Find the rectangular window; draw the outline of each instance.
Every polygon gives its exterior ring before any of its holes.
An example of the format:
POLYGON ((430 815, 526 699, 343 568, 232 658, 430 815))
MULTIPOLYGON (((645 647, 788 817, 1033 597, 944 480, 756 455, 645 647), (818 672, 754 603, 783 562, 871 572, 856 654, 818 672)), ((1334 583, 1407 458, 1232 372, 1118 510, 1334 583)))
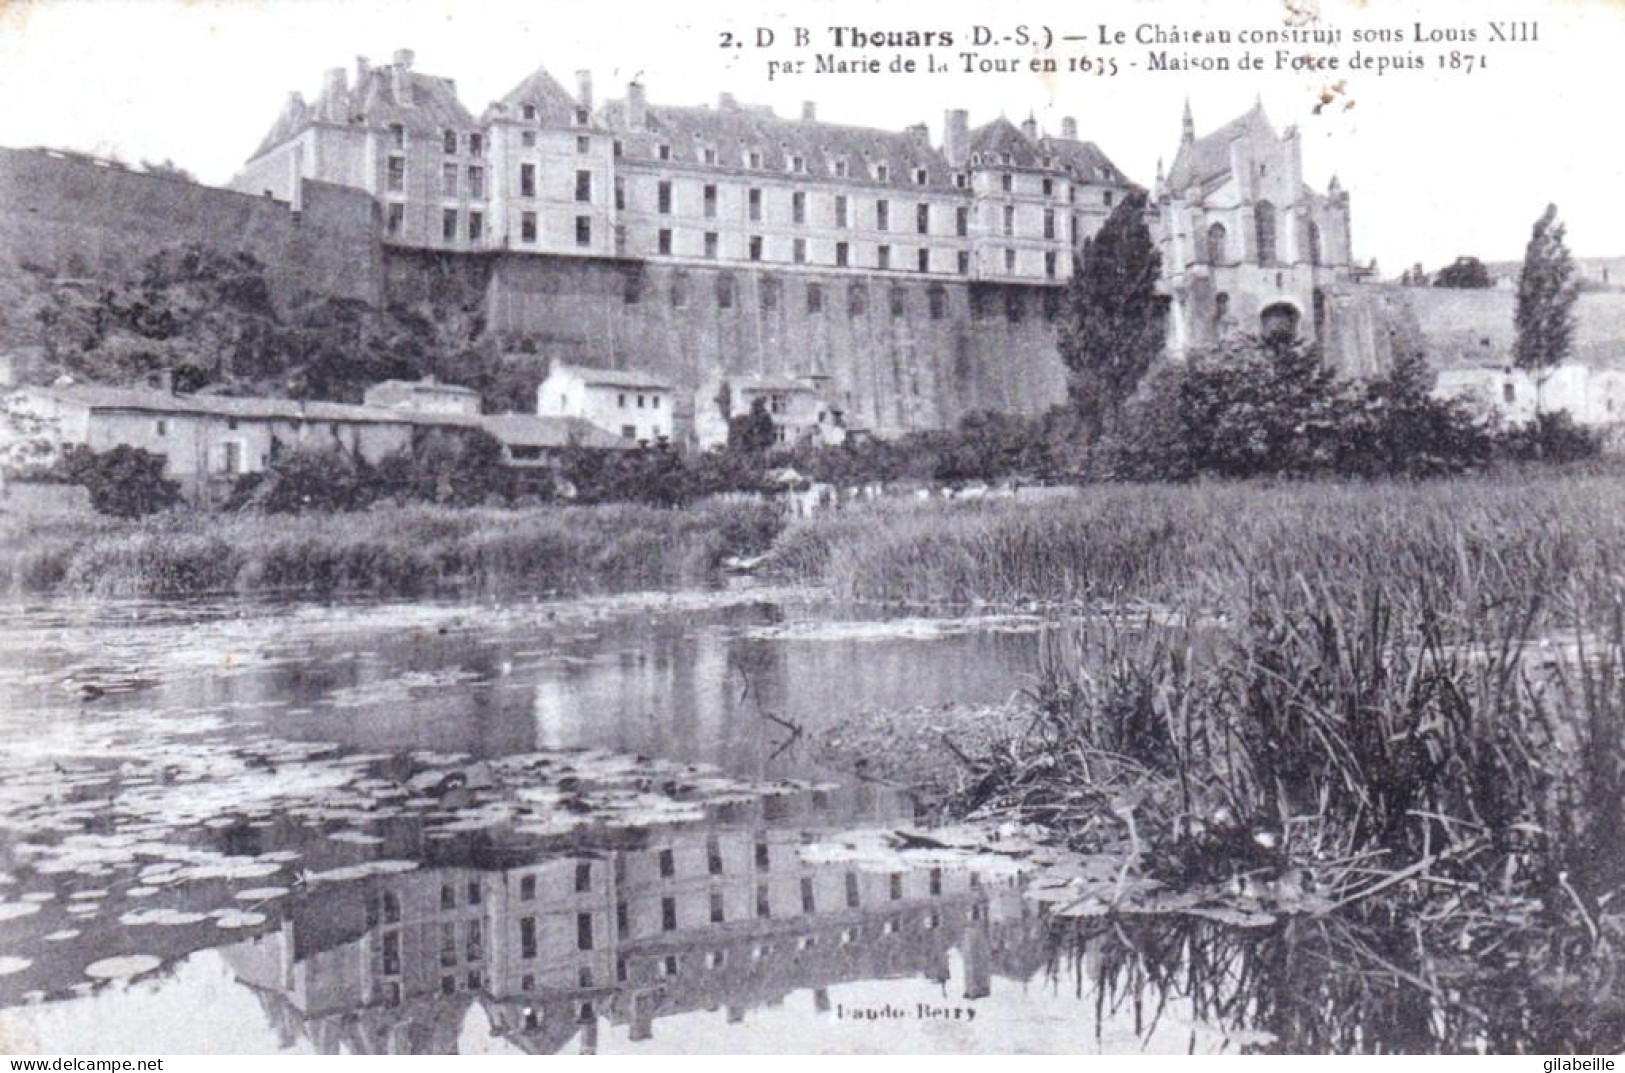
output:
POLYGON ((576 141, 577 145, 577 154, 582 155, 589 154, 591 149, 591 139, 587 136, 578 136, 576 141))
POLYGON ((957 256, 957 272, 961 275, 968 275, 970 270, 970 255, 968 251, 958 251, 957 256))
POLYGON ((942 883, 943 875, 941 868, 932 868, 929 873, 929 892, 931 896, 936 897, 942 895, 943 885, 942 883))
POLYGON ((534 148, 536 144, 536 132, 532 130, 526 130, 521 133, 522 146, 525 148, 534 148))
POLYGON ((848 201, 846 195, 837 195, 835 201, 835 226, 842 228, 848 227, 848 201))
POLYGON ((1008 173, 1001 174, 1001 187, 1004 192, 1011 192, 1013 189, 1013 179, 1012 175, 1008 173))
POLYGON ((958 207, 956 210, 956 234, 961 237, 968 236, 969 211, 968 207, 958 207))
POLYGON ((660 850, 658 856, 659 875, 664 878, 669 878, 675 875, 675 863, 673 851, 669 848, 660 850))
POLYGON ((450 922, 446 922, 441 925, 440 962, 442 966, 449 967, 455 966, 458 962, 458 952, 456 937, 455 925, 450 922))
POLYGON ((404 191, 406 161, 403 156, 389 156, 387 164, 386 189, 391 192, 400 192, 404 191))
POLYGON ((769 919, 772 915, 767 885, 758 885, 756 889, 756 914, 759 919, 769 919))
POLYGON ((155 423, 155 431, 157 436, 162 437, 167 436, 168 427, 168 423, 166 419, 157 419, 155 423))
POLYGON ((836 265, 840 267, 847 267, 849 258, 849 244, 845 242, 838 242, 836 245, 836 265))
POLYGON ((669 256, 672 252, 672 240, 673 232, 669 229, 662 229, 658 231, 657 240, 657 247, 658 253, 669 256))
POLYGON ((579 202, 592 202, 592 173, 588 170, 577 170, 575 181, 575 200, 579 202))
POLYGON ((900 900, 903 894, 902 879, 901 873, 894 872, 889 874, 889 896, 891 900, 900 900))
POLYGON ((579 950, 593 950, 594 940, 593 915, 589 913, 578 913, 577 918, 577 944, 579 950))
POLYGON ((472 241, 478 241, 482 239, 484 234, 484 228, 483 213, 479 211, 471 211, 468 220, 468 238, 472 241))
POLYGON ((483 941, 482 922, 478 920, 467 921, 465 936, 466 948, 466 959, 471 962, 481 960, 483 956, 483 941))
POLYGON ((894 318, 902 318, 906 313, 906 293, 902 287, 894 287, 890 289, 889 300, 890 315, 894 318))
POLYGON ((916 168, 914 171, 914 180, 917 185, 926 185, 928 182, 928 171, 924 168, 916 168))
POLYGON ((930 208, 928 204, 922 203, 917 205, 916 216, 916 223, 917 233, 922 234, 929 234, 930 208))
POLYGON ((724 273, 716 279, 716 294, 719 308, 725 309, 732 308, 734 301, 734 277, 730 274, 724 273))
POLYGON ((791 157, 791 171, 797 173, 804 173, 806 169, 805 164, 805 157, 796 155, 791 157))
POLYGON ((587 862, 581 862, 576 865, 575 874, 575 889, 576 893, 590 892, 592 883, 592 865, 587 862))
POLYGON ((629 425, 623 425, 621 428, 621 435, 624 440, 636 440, 636 431, 635 426, 629 425))
MULTIPOLYGON (((758 840, 755 845, 754 854, 755 868, 760 871, 770 870, 770 848, 766 840, 758 840)), ((812 300, 816 293, 818 308, 822 308, 822 285, 812 284, 809 289, 809 309, 814 305, 812 300)))
POLYGON ((386 225, 387 233, 391 235, 398 235, 402 232, 404 224, 404 205, 397 203, 392 203, 387 206, 386 225))
POLYGON ((719 235, 715 232, 707 232, 704 236, 704 256, 708 259, 717 259, 719 252, 719 235))
POLYGON ((705 164, 713 165, 717 163, 717 152, 715 148, 707 146, 702 153, 702 159, 705 164))
POLYGON ((398 123, 389 124, 389 129, 392 146, 396 149, 405 149, 405 129, 403 125, 398 123))
POLYGON ((797 191, 792 194, 792 222, 796 224, 806 224, 806 197, 805 192, 797 191))
POLYGON ((762 260, 763 256, 763 238, 760 236, 751 236, 749 240, 749 259, 754 262, 758 262, 762 260))
POLYGON ((1103 191, 1103 202, 1104 206, 1109 207, 1113 205, 1113 191, 1109 190, 1103 191))
POLYGON ((711 892, 710 897, 710 922, 715 923, 725 923, 725 910, 723 896, 720 892, 711 892))
POLYGON ((625 901, 618 901, 616 905, 616 922, 617 936, 623 939, 628 937, 630 933, 629 918, 629 904, 625 901))
POLYGON ((612 155, 614 159, 618 159, 622 158, 624 151, 623 141, 616 139, 612 143, 612 155))
POLYGON ((1046 209, 1044 213, 1044 238, 1053 240, 1056 236, 1056 220, 1054 211, 1050 209, 1046 209))
POLYGON ((1016 270, 1016 252, 1013 248, 1004 250, 1004 260, 1005 272, 1008 274, 1014 274, 1016 270))
POLYGON ((889 230, 889 203, 886 199, 881 199, 876 201, 876 226, 877 230, 884 231, 889 230))
POLYGON ((532 163, 523 163, 520 169, 520 196, 528 198, 536 197, 536 165, 532 163))
MULTIPOLYGON (((820 283, 809 283, 807 289, 807 300, 806 305, 808 313, 817 313, 823 310, 823 289, 820 283)), ((765 853, 766 845, 758 845, 759 861, 765 853)))
POLYGON ((707 863, 708 873, 714 876, 723 874, 723 860, 719 841, 715 835, 708 837, 706 845, 707 851, 707 863))
POLYGON ((798 238, 793 241, 793 261, 797 264, 802 264, 806 262, 806 240, 798 238))
POLYGON ((483 152, 483 135, 476 133, 469 135, 468 139, 469 155, 476 157, 482 156, 483 152))
POLYGON ((384 932, 382 939, 382 968, 385 975, 398 975, 400 971, 400 933, 396 931, 384 932))
POLYGON ((1046 197, 1052 196, 1053 192, 1053 180, 1047 177, 1042 180, 1042 194, 1046 197))
POLYGON ((442 191, 444 197, 457 197, 459 181, 459 166, 454 163, 443 164, 442 179, 442 191))
POLYGON ((443 152, 447 155, 455 155, 458 150, 458 136, 456 132, 448 129, 443 132, 443 152))
POLYGON ((922 273, 926 273, 930 271, 930 249, 922 248, 917 251, 917 270, 922 273))
POLYGON ((676 901, 674 897, 662 897, 661 903, 662 923, 662 930, 668 932, 676 930, 678 925, 677 918, 676 901))
POLYGON ((657 158, 662 161, 669 161, 671 158, 671 145, 664 143, 657 145, 657 158))
POLYGON ((752 169, 760 169, 762 166, 762 155, 760 151, 752 151, 747 154, 747 166, 752 169))
POLYGON ((881 164, 876 166, 876 180, 882 183, 889 182, 889 166, 885 164, 881 164))
POLYGON ((703 215, 707 218, 715 218, 717 214, 717 204, 718 196, 717 187, 713 184, 706 184, 703 188, 703 215))
POLYGON ((1002 211, 1002 233, 1006 236, 1014 235, 1015 209, 1013 205, 1005 205, 1002 211))
POLYGON ((877 247, 877 267, 882 270, 891 268, 891 247, 887 245, 881 245, 877 247))
POLYGON ((812 913, 816 911, 816 905, 813 882, 811 877, 802 877, 800 881, 800 894, 803 913, 812 913))
POLYGON ((521 217, 521 241, 525 243, 533 243, 537 241, 537 215, 533 212, 522 212, 521 217))
POLYGON ((525 875, 520 879, 519 898, 523 901, 532 901, 536 899, 537 884, 535 875, 525 875))
POLYGON ((1045 252, 1045 273, 1047 278, 1053 279, 1056 277, 1057 265, 1057 261, 1056 254, 1052 251, 1045 252))
POLYGON ((855 872, 846 872, 844 878, 846 907, 854 909, 860 907, 860 890, 858 877, 855 872))
POLYGON ((575 222, 575 238, 577 247, 589 247, 591 243, 591 218, 587 216, 577 216, 575 222))
POLYGON ((480 881, 476 880, 472 880, 468 882, 466 890, 467 904, 473 906, 481 904, 482 898, 482 887, 480 881))
POLYGON ((590 114, 588 109, 583 107, 578 107, 574 113, 574 120, 576 125, 581 126, 587 125, 590 120, 590 114))
POLYGON ((670 181, 659 181, 657 189, 657 211, 661 214, 670 214, 672 210, 672 185, 670 181))
POLYGON ((445 241, 453 241, 458 237, 460 220, 458 211, 454 209, 443 209, 442 236, 445 241))
POLYGON ((614 182, 614 203, 617 211, 624 211, 626 207, 625 182, 623 178, 617 177, 614 182))
POLYGON ((480 166, 469 166, 468 171, 468 193, 471 198, 481 198, 485 197, 484 168, 480 166))
POLYGON ((687 279, 686 274, 678 273, 673 276, 671 283, 670 300, 672 307, 679 308, 686 304, 687 288, 687 279))
POLYGON ((762 217, 762 191, 758 188, 750 188, 748 198, 748 218, 752 221, 760 221, 762 217))

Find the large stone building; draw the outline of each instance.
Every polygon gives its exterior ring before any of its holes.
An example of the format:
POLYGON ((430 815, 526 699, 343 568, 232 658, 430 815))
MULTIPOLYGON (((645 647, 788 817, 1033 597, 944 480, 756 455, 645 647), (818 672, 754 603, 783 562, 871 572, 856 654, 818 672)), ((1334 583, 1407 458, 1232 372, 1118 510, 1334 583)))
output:
POLYGON ((1163 256, 1164 281, 1170 298, 1170 353, 1176 357, 1240 332, 1264 335, 1280 332, 1327 344, 1328 351, 1344 352, 1352 341, 1333 338, 1334 301, 1349 307, 1358 303, 1356 283, 1361 274, 1353 260, 1349 198, 1334 176, 1325 195, 1314 191, 1303 180, 1301 137, 1294 126, 1277 135, 1261 105, 1199 138, 1187 102, 1180 146, 1166 175, 1159 173, 1155 184, 1152 227, 1163 256))

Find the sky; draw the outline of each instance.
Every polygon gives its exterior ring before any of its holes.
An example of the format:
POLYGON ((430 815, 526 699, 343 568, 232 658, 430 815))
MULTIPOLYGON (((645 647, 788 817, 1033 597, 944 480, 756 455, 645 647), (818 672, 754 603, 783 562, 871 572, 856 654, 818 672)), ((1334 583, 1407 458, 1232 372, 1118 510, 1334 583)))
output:
MULTIPOLYGON (((0 145, 62 147, 137 161, 170 159, 210 183, 224 183, 256 147, 293 89, 315 98, 325 69, 412 48, 418 70, 454 78, 465 105, 476 114, 540 65, 571 86, 576 69, 591 69, 599 99, 620 95, 627 80, 640 77, 654 103, 701 104, 724 92, 792 116, 810 99, 826 121, 896 128, 924 121, 939 138, 944 109, 967 107, 973 125, 1004 114, 1018 121, 1031 113, 1051 132, 1068 114, 1129 176, 1146 185, 1177 150, 1182 106, 1189 99, 1201 134, 1261 101, 1278 129, 1296 123, 1303 135, 1306 180, 1320 189, 1334 173, 1352 196, 1355 254, 1392 276, 1414 261, 1434 268, 1464 253, 1495 261, 1520 259, 1532 224, 1548 202, 1556 202, 1577 256, 1625 255, 1625 154, 1610 105, 1620 97, 1618 68, 1625 54, 1625 4, 1599 0, 1297 0, 1013 0, 1006 4, 945 0, 924 4, 854 0, 801 0, 797 3, 584 4, 534 0, 0 0, 0 145), (1077 74, 805 75, 768 79, 766 59, 796 55, 786 49, 721 49, 720 34, 772 29, 782 43, 800 25, 827 41, 827 28, 951 30, 958 54, 977 23, 1008 34, 1018 25, 1095 36, 1101 23, 1134 34, 1137 26, 1249 29, 1283 26, 1286 6, 1318 8, 1321 24, 1344 32, 1333 55, 1412 53, 1422 45, 1355 45, 1355 29, 1475 29, 1480 39, 1462 49, 1488 61, 1479 72, 1148 72, 1143 45, 1114 52, 1141 65, 1112 79, 1077 74), (1485 44, 1488 20, 1537 20, 1540 41, 1526 45, 1485 44), (1311 112, 1323 89, 1343 82, 1332 108, 1311 112)), ((978 51, 1026 58, 1033 50, 1011 46, 978 51)), ((1103 52, 1089 40, 1066 48, 1103 52)))

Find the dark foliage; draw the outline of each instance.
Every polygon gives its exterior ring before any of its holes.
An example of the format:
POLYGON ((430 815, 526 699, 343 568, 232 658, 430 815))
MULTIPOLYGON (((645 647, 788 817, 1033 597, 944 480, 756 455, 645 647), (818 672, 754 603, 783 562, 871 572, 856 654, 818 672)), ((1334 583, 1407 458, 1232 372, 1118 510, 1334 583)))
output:
POLYGON ((1468 289, 1485 289, 1493 286, 1493 281, 1486 267, 1478 258, 1470 256, 1460 256, 1452 264, 1441 269, 1434 277, 1433 286, 1443 288, 1468 289))
POLYGON ((1531 421, 1501 430, 1496 439, 1497 453, 1506 460, 1521 462, 1542 461, 1556 463, 1576 462, 1595 458, 1601 453, 1602 441, 1598 433, 1577 424, 1566 410, 1552 412, 1541 412, 1531 421))
POLYGON ((776 441, 776 428, 764 397, 759 396, 754 399, 748 412, 731 418, 729 422, 727 442, 729 449, 748 452, 760 452, 773 449, 776 441))
POLYGON ((84 446, 76 445, 67 449, 57 463, 55 475, 66 483, 81 484, 87 488, 94 509, 100 513, 126 518, 136 518, 159 512, 176 504, 180 499, 178 485, 164 477, 165 457, 123 444, 106 452, 97 453, 84 446))
POLYGON ((1567 358, 1571 348, 1575 324, 1573 308, 1578 294, 1572 259, 1566 243, 1566 227, 1558 221, 1556 206, 1550 204, 1533 227, 1519 280, 1515 316, 1516 338, 1514 352, 1515 365, 1540 377, 1567 358))

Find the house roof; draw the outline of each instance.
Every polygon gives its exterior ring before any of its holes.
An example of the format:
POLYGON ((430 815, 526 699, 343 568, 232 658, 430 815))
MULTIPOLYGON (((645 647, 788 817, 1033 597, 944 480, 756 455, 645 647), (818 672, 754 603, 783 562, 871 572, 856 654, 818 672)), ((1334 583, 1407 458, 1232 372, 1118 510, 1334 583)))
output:
POLYGON ((250 397, 177 394, 149 388, 132 388, 85 384, 32 389, 62 402, 82 405, 94 410, 118 410, 170 414, 193 414, 266 420, 307 420, 402 424, 414 423, 423 416, 387 408, 326 402, 250 397))
POLYGON ((1274 139, 1276 134, 1259 102, 1245 113, 1229 121, 1214 131, 1181 145, 1167 176, 1167 189, 1177 194, 1194 185, 1203 185, 1228 173, 1231 165, 1230 146, 1235 139, 1255 135, 1274 139))
POLYGON ((374 127, 398 123, 413 133, 436 133, 445 129, 464 131, 478 129, 475 118, 458 99, 454 80, 405 69, 404 93, 398 96, 395 91, 396 64, 369 68, 353 85, 327 85, 313 102, 307 103, 300 94, 293 94, 263 141, 249 159, 254 160, 315 122, 374 127))
POLYGON ((573 446, 610 450, 635 450, 636 444, 614 435, 583 419, 525 414, 484 415, 476 420, 478 424, 509 447, 563 448, 573 446))
POLYGON ((1058 137, 1046 137, 1041 139, 1041 144, 1057 161, 1077 178, 1084 181, 1118 183, 1130 186, 1135 186, 1094 142, 1058 137))
POLYGON ((673 386, 669 381, 650 373, 631 369, 623 370, 603 369, 560 363, 557 368, 560 373, 567 372, 581 379, 583 383, 594 386, 655 389, 668 392, 673 390, 673 386))
POLYGON ((818 386, 807 379, 796 377, 751 376, 747 377, 729 377, 728 381, 731 388, 741 392, 796 392, 817 393, 818 386))
POLYGON ((968 149, 974 162, 978 153, 983 157, 983 163, 989 163, 987 157, 992 156, 995 162, 1004 162, 1005 157, 1009 156, 1009 163, 1015 166, 1037 167, 1039 154, 1035 145, 1016 125, 1003 116, 969 132, 968 149))
POLYGON ((479 392, 466 387, 432 379, 416 380, 392 380, 379 381, 366 390, 366 396, 409 395, 419 393, 450 394, 478 397, 479 392))

